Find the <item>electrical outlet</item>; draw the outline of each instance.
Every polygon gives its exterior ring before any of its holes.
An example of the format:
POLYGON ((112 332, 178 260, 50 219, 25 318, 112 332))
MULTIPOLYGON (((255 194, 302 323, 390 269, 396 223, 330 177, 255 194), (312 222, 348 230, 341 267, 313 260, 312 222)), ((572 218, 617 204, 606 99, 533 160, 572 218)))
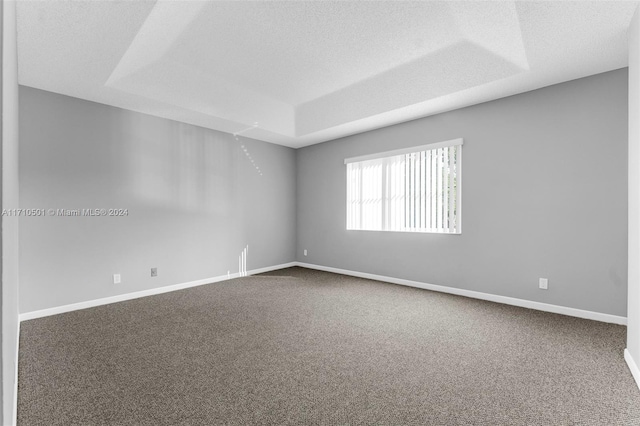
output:
POLYGON ((306 255, 307 257, 307 249, 304 249, 303 253, 305 257, 306 255))
POLYGON ((120 284, 121 282, 121 275, 119 274, 113 274, 113 283, 116 284, 120 284))
POLYGON ((547 290, 548 288, 548 279, 546 278, 540 278, 539 281, 539 288, 542 289, 547 290))
POLYGON ((157 277, 157 268, 155 267, 153 268, 151 268, 151 277, 157 277))

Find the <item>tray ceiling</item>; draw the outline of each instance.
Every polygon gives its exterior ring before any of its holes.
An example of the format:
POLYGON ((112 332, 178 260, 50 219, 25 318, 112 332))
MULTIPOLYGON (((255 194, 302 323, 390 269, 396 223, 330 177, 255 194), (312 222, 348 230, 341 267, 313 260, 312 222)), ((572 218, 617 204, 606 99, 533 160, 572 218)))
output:
POLYGON ((28 1, 18 3, 19 84, 233 133, 257 125, 242 135, 292 147, 300 147, 609 70, 627 66, 626 32, 637 2, 470 2, 340 1, 268 2, 230 1, 28 1))

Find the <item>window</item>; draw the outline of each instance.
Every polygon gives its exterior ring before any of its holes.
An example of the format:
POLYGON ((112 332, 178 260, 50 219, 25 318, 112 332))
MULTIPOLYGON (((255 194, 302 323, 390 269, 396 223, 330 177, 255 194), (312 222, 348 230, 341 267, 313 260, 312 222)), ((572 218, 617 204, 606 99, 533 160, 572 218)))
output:
POLYGON ((405 149, 346 159, 347 173, 347 230, 353 230, 423 232, 461 234, 461 155, 463 139, 444 142, 405 149))

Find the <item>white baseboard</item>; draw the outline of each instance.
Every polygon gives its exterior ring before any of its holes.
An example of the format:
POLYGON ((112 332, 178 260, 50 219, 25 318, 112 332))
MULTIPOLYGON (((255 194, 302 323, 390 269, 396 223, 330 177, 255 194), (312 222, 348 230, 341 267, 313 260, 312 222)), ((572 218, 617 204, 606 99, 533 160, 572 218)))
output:
POLYGON ((627 325, 627 318, 625 317, 583 310, 561 306, 526 300, 480 292, 437 285, 361 272, 353 271, 330 267, 300 262, 295 262, 297 266, 324 271, 385 282, 435 291, 495 302, 510 305, 559 314, 621 325, 627 325))
POLYGON ((236 273, 214 277, 183 283, 123 294, 71 304, 24 313, 20 313, 19 320, 22 321, 39 318, 103 305, 159 294, 175 291, 197 286, 223 281, 240 277, 262 273, 294 266, 296 266, 296 262, 289 263, 260 268, 248 271, 244 274, 236 273))
POLYGON ((640 388, 640 370, 635 362, 628 349, 626 348, 624 351, 624 358, 633 376, 638 387, 640 388))
MULTIPOLYGON (((247 271, 246 275, 252 275, 297 266, 346 275, 435 291, 468 297, 548 312, 621 325, 627 325, 627 318, 625 317, 583 310, 561 306, 468 290, 378 275, 300 262, 290 262, 285 264, 276 265, 247 271)), ((234 273, 210 278, 135 292, 45 309, 20 314, 20 321, 44 317, 77 310, 169 292, 240 277, 241 273, 234 273)))
POLYGON ((254 275, 273 271, 287 268, 297 266, 297 262, 289 262, 289 263, 272 266, 262 268, 254 269, 250 271, 248 271, 247 275, 254 275))
POLYGON ((11 421, 10 425, 15 426, 17 423, 17 415, 18 393, 18 375, 19 353, 20 331, 20 321, 18 321, 17 326, 16 342, 15 346, 16 350, 15 355, 14 378, 13 376, 14 383, 13 406, 12 405, 11 421))

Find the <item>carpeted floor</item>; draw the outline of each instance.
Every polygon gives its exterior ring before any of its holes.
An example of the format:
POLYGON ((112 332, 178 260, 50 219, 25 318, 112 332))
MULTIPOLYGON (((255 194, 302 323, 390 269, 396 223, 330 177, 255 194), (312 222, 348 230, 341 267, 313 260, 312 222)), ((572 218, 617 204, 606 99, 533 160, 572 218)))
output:
POLYGON ((25 322, 21 326, 19 369, 18 425, 246 425, 250 424, 397 425, 640 425, 640 392, 623 360, 626 327, 618 326, 300 268, 288 269, 25 322))

